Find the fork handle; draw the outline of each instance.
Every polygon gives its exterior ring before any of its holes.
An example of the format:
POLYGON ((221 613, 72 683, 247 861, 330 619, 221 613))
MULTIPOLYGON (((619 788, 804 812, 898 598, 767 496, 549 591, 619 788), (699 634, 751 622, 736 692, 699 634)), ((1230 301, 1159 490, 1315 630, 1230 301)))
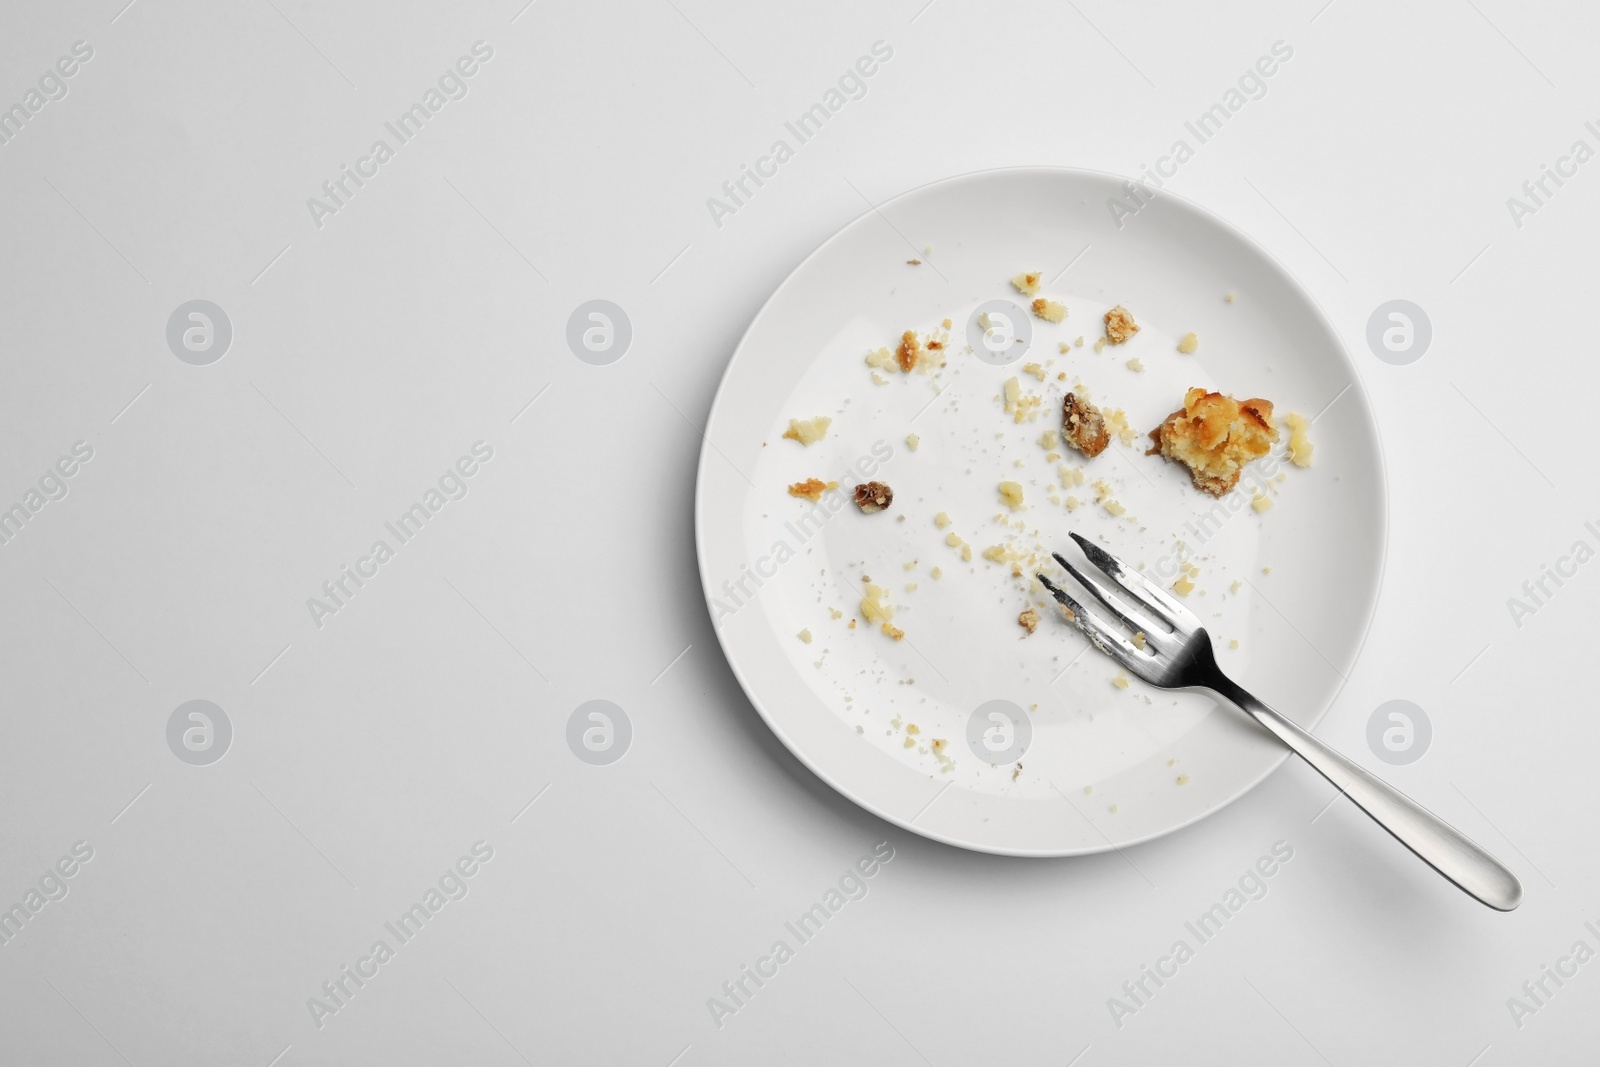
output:
POLYGON ((1415 801, 1328 746, 1226 678, 1219 678, 1212 691, 1245 711, 1287 745, 1407 848, 1467 893, 1497 911, 1512 911, 1522 902, 1522 887, 1515 875, 1486 850, 1415 801))

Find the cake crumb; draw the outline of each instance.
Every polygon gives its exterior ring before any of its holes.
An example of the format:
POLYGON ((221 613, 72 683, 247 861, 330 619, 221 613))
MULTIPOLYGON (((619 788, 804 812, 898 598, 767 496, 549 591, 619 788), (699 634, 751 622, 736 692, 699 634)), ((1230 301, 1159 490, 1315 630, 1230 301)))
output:
POLYGON ((1031 607, 1021 612, 1018 617, 1018 624, 1026 630, 1028 634, 1034 633, 1037 627, 1039 619, 1037 612, 1031 607))
POLYGON ((1067 313, 1067 309, 1060 303, 1043 298, 1035 298, 1030 306, 1034 315, 1043 320, 1057 324, 1063 321, 1067 313))
POLYGON ((1271 498, 1259 492, 1253 496, 1252 503, 1252 508, 1258 513, 1263 513, 1268 510, 1273 506, 1273 502, 1271 498))
POLYGON ((1181 596, 1187 596, 1192 592, 1195 587, 1195 583, 1191 581, 1187 575, 1181 575, 1172 585, 1173 590, 1181 596))
POLYGON ((946 512, 941 511, 936 514, 934 518, 934 523, 937 528, 943 529, 951 525, 952 521, 946 512))
POLYGON ((1197 350, 1198 344, 1198 340, 1197 335, 1193 332, 1189 332, 1180 340, 1177 346, 1177 351, 1183 354, 1192 354, 1197 350))
POLYGON ((902 372, 909 372, 915 368, 922 355, 923 349, 922 343, 914 331, 908 330, 903 333, 900 344, 896 351, 896 360, 902 372))
POLYGON ((1112 344, 1122 344, 1132 338, 1140 329, 1126 308, 1117 305, 1104 314, 1106 339, 1112 344))
POLYGON ((917 451, 920 444, 920 436, 914 433, 906 435, 905 442, 909 450, 913 452, 917 451))
POLYGON ((1023 272, 1013 277, 1010 282, 1019 292, 1026 296, 1032 297, 1038 292, 1042 272, 1023 272))
POLYGON ((1121 689, 1127 689, 1130 685, 1130 680, 1125 671, 1119 670, 1117 674, 1112 678, 1111 683, 1115 687, 1121 689))
POLYGON ((942 569, 936 565, 930 572, 930 576, 936 580, 941 579, 942 577, 942 569))
POLYGON ((799 632, 797 636, 801 642, 808 645, 811 644, 813 639, 810 630, 807 628, 799 632))
POLYGON ((1296 467, 1307 468, 1312 465, 1313 446, 1308 437, 1309 424, 1303 415, 1291 412, 1285 415, 1285 421, 1290 430, 1290 437, 1287 448, 1290 460, 1296 467))
POLYGON ((838 488, 838 481, 825 482, 815 477, 789 485, 788 490, 789 495, 817 502, 821 499, 822 492, 838 488))
POLYGON ((1001 500, 1013 511, 1023 508, 1024 498, 1023 488, 1019 483, 1011 481, 1001 481, 998 486, 998 490, 1001 500))
POLYGON ((823 438, 832 421, 828 416, 818 416, 809 420, 800 420, 790 419, 788 429, 783 433, 783 438, 795 440, 803 446, 808 446, 823 438))
POLYGON ((1143 372, 1145 367, 1141 360, 1137 357, 1133 357, 1126 361, 1126 367, 1133 372, 1143 372))
POLYGON ((1154 443, 1146 454, 1159 454, 1188 468, 1194 487, 1219 498, 1234 489, 1245 465, 1269 452, 1279 435, 1272 421, 1273 404, 1257 397, 1242 401, 1197 387, 1187 390, 1182 407, 1167 417, 1150 435, 1154 443))
POLYGON ((1068 392, 1063 398, 1063 439, 1071 446, 1091 458, 1100 454, 1109 444, 1110 436, 1103 414, 1084 398, 1073 392, 1068 392))
POLYGON ((1224 298, 1225 302, 1231 304, 1236 301, 1236 294, 1233 292, 1228 292, 1224 298))
POLYGON ((883 482, 869 481, 855 486, 854 499, 860 511, 869 514, 883 511, 891 505, 893 500, 893 490, 883 482))
POLYGON ((1230 639, 1228 648, 1233 649, 1238 649, 1240 646, 1240 642, 1236 639, 1230 639))
POLYGON ((1143 650, 1147 647, 1147 635, 1142 631, 1137 631, 1133 634, 1132 641, 1136 648, 1143 650))
POLYGON ((1185 773, 1180 773, 1175 780, 1177 785, 1182 786, 1187 785, 1190 781, 1190 776, 1185 773))

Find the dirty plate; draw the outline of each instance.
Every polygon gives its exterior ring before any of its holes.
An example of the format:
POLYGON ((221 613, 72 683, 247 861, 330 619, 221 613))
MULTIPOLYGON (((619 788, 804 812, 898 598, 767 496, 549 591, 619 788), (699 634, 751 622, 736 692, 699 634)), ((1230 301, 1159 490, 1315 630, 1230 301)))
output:
POLYGON ((1224 670, 1306 728, 1314 725, 1337 694, 1363 643, 1379 586, 1385 548, 1385 485, 1373 413, 1332 326, 1296 281, 1251 240, 1209 213, 1166 193, 1130 213, 1122 179, 1089 172, 1028 168, 965 175, 909 192, 854 220, 803 262, 761 309, 732 357, 715 400, 697 474, 696 525, 702 584, 723 649, 753 705, 792 753, 832 786, 875 814, 933 839, 988 852, 1035 856, 1092 853, 1154 837, 1191 823, 1245 793, 1285 759, 1285 750, 1205 695, 1164 693, 1128 682, 1051 608, 1030 577, 1077 529, 1166 585, 1192 581, 1187 601, 1213 633, 1224 670), (1182 468, 1145 453, 1146 436, 1194 385, 1274 402, 1285 441, 1221 501, 1195 491, 1182 468), (1080 383, 1099 407, 1122 411, 1130 432, 1093 460, 1050 441, 1064 392, 1080 383), (950 319, 942 369, 871 368, 865 357, 911 330, 937 337, 950 319), (1040 295, 1067 307, 1059 325, 1035 316, 1009 280, 1024 270, 1042 273, 1040 295), (1283 415, 1305 415, 1316 454, 1309 469, 1288 463, 1283 415), (1106 310, 1122 304, 1142 328, 1128 343, 1096 350, 1106 310), (863 515, 850 493, 863 480, 880 480, 895 494, 886 511, 863 515), (899 640, 862 615, 869 584, 883 590, 899 640), (832 419, 821 439, 807 446, 782 436, 792 420, 832 419), (789 494, 788 486, 811 479, 840 484, 815 503, 789 494), (1019 509, 1003 500, 1002 481, 1021 487, 1019 509), (1031 635, 1017 620, 1031 606, 1040 617, 1031 635), (1177 350, 1191 331, 1199 342, 1192 355, 1177 350))

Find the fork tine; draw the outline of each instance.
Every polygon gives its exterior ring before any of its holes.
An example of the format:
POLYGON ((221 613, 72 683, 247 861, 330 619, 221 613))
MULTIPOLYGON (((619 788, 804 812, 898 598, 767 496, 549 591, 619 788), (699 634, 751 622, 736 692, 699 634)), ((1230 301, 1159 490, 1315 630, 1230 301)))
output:
POLYGON ((1082 632, 1103 652, 1111 655, 1126 666, 1133 666, 1139 654, 1134 645, 1124 636, 1108 626, 1099 618, 1085 609, 1067 593, 1058 587, 1042 574, 1037 574, 1037 578, 1056 600, 1068 609, 1073 625, 1082 632))
POLYGON ((1133 608, 1118 602, 1114 597, 1111 590, 1102 583, 1086 574, 1059 553, 1052 553, 1052 557, 1081 585, 1089 590, 1110 613, 1131 630, 1143 632, 1148 639, 1151 635, 1166 636, 1168 632, 1167 625, 1154 623, 1133 608))
POLYGON ((1077 533, 1068 533, 1092 563, 1132 596, 1176 627, 1178 620, 1190 627, 1200 626, 1199 618, 1164 590, 1147 579, 1137 571, 1077 533))

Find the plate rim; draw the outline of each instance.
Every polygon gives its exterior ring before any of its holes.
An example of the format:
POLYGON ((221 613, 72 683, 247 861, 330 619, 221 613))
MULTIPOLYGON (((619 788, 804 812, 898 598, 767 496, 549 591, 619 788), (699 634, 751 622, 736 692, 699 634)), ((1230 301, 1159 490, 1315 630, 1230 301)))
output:
MULTIPOLYGON (((1286 746, 1260 773, 1228 797, 1178 823, 1135 838, 1080 848, 1023 848, 991 845, 955 838, 911 822, 868 802, 839 782, 801 749, 771 716, 728 647, 721 628, 716 625, 715 592, 705 553, 706 472, 713 449, 709 433, 735 364, 750 337, 780 295, 807 265, 859 224, 900 201, 939 186, 977 181, 1001 175, 1085 176, 1117 182, 1132 180, 1128 176, 1091 168, 1045 165, 987 167, 938 178, 907 189, 849 219, 794 265, 756 310, 728 357, 711 400, 696 466, 694 508, 695 553, 705 607, 723 657, 751 706, 787 751, 813 774, 862 811, 929 840, 975 853, 1030 858, 1062 858, 1094 855, 1144 844, 1194 826, 1255 791, 1265 779, 1280 769, 1292 753, 1286 746)), ((1362 371, 1335 325, 1309 287, 1259 241, 1226 218, 1188 197, 1163 189, 1159 193, 1231 234, 1290 282, 1307 303, 1336 346, 1363 403, 1364 421, 1376 448, 1378 549, 1376 575, 1347 673, 1343 674, 1326 702, 1302 728, 1313 734, 1345 691, 1370 638, 1387 573, 1390 512, 1388 474, 1382 435, 1362 371)))

